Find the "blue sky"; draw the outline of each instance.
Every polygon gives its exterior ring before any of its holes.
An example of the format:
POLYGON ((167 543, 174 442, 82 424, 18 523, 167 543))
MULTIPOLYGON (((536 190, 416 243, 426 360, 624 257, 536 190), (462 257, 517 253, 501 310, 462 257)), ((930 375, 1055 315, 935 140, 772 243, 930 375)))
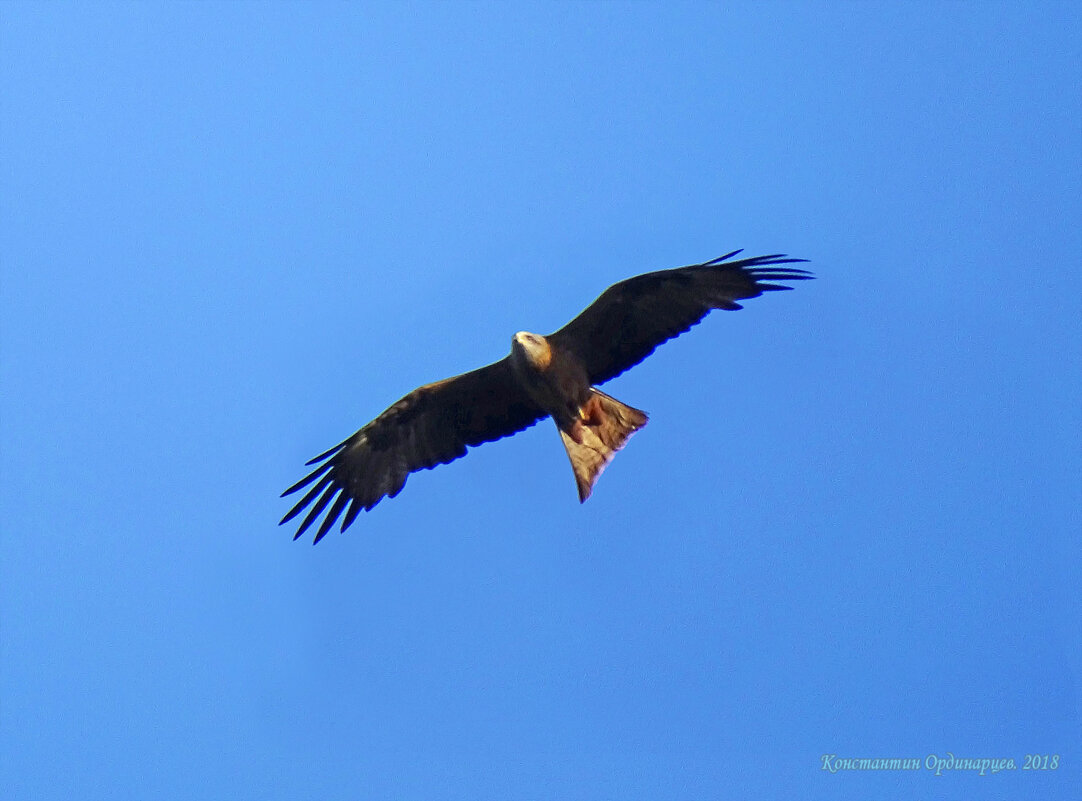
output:
POLYGON ((1082 15, 1070 4, 3 4, 0 8, 0 431, 2 435, 2 559, 0 563, 0 784, 7 799, 473 799, 1061 799, 1082 785, 1082 15), (702 261, 736 248, 810 258, 819 280, 719 313, 604 389, 652 415, 581 507, 557 432, 548 422, 409 481, 403 493, 314 547, 275 524, 289 506, 277 494, 302 475, 304 461, 344 438, 414 387, 503 357, 516 330, 554 331, 611 283, 640 272, 702 261), (926 756, 1014 759, 1019 769, 990 775, 923 769, 926 756), (917 772, 823 771, 828 756, 922 759, 917 772), (1057 770, 1022 770, 1026 754, 1061 755, 1057 770))

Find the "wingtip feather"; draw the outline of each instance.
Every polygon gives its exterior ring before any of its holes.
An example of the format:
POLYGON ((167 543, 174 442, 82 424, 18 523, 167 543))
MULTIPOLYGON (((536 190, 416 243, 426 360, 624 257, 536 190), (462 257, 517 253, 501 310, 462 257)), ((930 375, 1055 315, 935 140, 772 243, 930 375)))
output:
POLYGON ((339 517, 344 506, 351 498, 343 491, 337 498, 321 524, 314 539, 313 544, 317 543, 327 534, 339 517))
POLYGON ((728 253, 724 255, 704 263, 703 266, 709 266, 718 264, 727 260, 743 252, 744 248, 741 248, 728 253))
POLYGON ((322 476, 333 466, 333 462, 328 462, 313 471, 285 490, 280 497, 285 497, 301 489, 321 476, 322 476))
POLYGON ((348 439, 331 448, 319 455, 305 462, 305 466, 311 466, 320 462, 334 454, 343 448, 349 441, 348 439))
POLYGON ((333 497, 341 491, 341 488, 332 484, 315 503, 301 523, 297 533, 297 537, 301 536, 312 524, 316 520, 333 497))
POLYGON ((364 507, 363 502, 358 498, 354 498, 343 520, 340 530, 340 532, 344 532, 348 529, 360 512, 364 507))

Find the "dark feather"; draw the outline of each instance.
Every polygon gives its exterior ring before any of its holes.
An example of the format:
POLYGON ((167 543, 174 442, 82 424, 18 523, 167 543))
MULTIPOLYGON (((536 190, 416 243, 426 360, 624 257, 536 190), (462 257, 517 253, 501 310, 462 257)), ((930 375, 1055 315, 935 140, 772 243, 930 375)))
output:
POLYGON ((571 351, 582 361, 593 384, 602 384, 642 361, 662 343, 687 331, 714 309, 736 310, 743 307, 735 301, 758 297, 762 292, 786 289, 791 287, 758 281, 794 281, 814 278, 803 269, 774 266, 807 261, 778 254, 729 261, 739 250, 705 263, 644 274, 612 285, 575 319, 547 338, 553 346, 571 351))
POLYGON ((294 518, 318 497, 299 527, 295 539, 302 535, 337 494, 313 541, 317 542, 327 533, 349 504, 340 530, 348 528, 361 509, 370 510, 384 497, 394 497, 402 488, 409 473, 447 463, 466 454, 467 448, 508 436, 534 424, 546 414, 527 397, 514 378, 508 358, 469 373, 421 387, 408 394, 345 441, 307 463, 323 463, 282 495, 288 495, 316 481, 314 485, 281 520, 282 524, 294 518))

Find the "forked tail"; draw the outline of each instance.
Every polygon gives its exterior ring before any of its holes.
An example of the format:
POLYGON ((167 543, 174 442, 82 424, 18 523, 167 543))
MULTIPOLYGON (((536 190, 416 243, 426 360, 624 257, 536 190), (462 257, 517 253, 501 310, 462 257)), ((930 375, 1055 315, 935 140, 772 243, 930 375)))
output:
POLYGON ((601 473, 614 456, 626 443, 632 434, 646 425, 648 418, 645 413, 620 402, 596 389, 591 389, 589 399, 583 408, 582 419, 576 419, 567 431, 559 427, 560 435, 572 465, 581 503, 590 497, 593 487, 601 473))

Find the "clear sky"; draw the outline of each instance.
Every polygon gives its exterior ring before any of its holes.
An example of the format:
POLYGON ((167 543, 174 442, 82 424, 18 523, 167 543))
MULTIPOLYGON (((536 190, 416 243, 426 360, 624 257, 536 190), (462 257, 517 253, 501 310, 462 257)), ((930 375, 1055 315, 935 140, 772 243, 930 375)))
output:
POLYGON ((855 799, 1069 799, 1082 785, 1082 19, 1073 3, 491 4, 4 4, 0 5, 0 423, 2 434, 0 605, 0 796, 15 799, 855 799), (611 283, 641 272, 702 261, 737 248, 807 257, 820 279, 717 314, 604 389, 652 415, 581 507, 559 437, 549 421, 408 481, 404 492, 314 547, 276 524, 304 461, 344 438, 414 387, 503 357, 516 330, 555 331, 611 283), (824 770, 823 756, 921 760, 918 771, 824 770), (923 767, 946 757, 1014 760, 1017 768, 990 775, 923 767), (1056 770, 1023 770, 1030 754, 1059 756, 1056 770))

